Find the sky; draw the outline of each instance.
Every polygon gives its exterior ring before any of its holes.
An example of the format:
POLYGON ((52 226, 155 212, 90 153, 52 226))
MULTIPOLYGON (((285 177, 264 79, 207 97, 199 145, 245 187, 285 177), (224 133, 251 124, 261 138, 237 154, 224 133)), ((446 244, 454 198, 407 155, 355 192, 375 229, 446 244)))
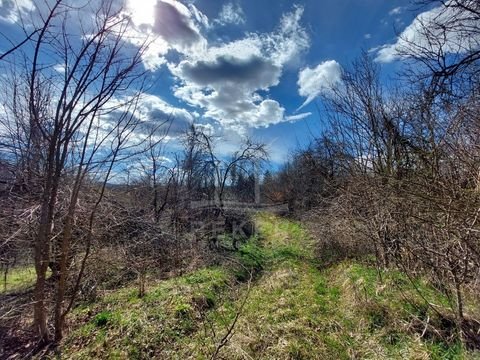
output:
MULTIPOLYGON (((277 0, 113 0, 119 4, 126 1, 126 12, 131 18, 135 33, 154 39, 143 59, 143 65, 148 71, 149 87, 142 99, 140 110, 142 116, 152 121, 162 121, 167 117, 173 117, 171 152, 176 150, 175 137, 193 122, 219 138, 216 145, 219 152, 226 154, 236 148, 243 138, 248 137, 268 144, 272 163, 278 165, 284 161, 291 150, 306 145, 322 126, 318 103, 319 96, 340 81, 340 72, 364 51, 369 51, 387 76, 393 76, 401 61, 395 52, 400 33, 415 39, 415 23, 419 17, 428 15, 432 10, 415 8, 408 0, 312 0, 297 1, 277 0)), ((43 6, 50 0, 0 0, 0 33, 21 36, 18 32, 18 24, 25 16, 43 6)), ((9 48, 5 38, 0 38, 0 52, 9 48)))

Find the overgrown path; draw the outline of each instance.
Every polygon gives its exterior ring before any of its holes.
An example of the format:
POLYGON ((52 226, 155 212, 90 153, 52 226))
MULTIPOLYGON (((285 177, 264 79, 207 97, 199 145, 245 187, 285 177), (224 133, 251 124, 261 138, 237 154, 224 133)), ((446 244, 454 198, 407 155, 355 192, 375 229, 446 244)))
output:
MULTIPOLYGON (((276 359, 285 358, 302 359, 306 358, 329 359, 349 358, 348 350, 336 338, 334 329, 338 324, 333 321, 325 322, 325 319, 337 311, 340 291, 338 287, 329 285, 325 275, 319 268, 314 253, 314 244, 306 232, 298 223, 282 219, 269 215, 264 215, 257 218, 258 227, 260 232, 260 246, 259 255, 264 257, 264 268, 260 278, 254 283, 241 317, 235 329, 235 334, 224 351, 225 358, 257 358, 276 359)), ((250 253, 256 253, 252 249, 250 253)))
MULTIPOLYGON (((64 358, 116 358, 207 359, 214 357, 221 359, 397 359, 462 358, 467 356, 459 346, 446 346, 434 341, 423 341, 408 326, 412 312, 418 311, 415 304, 404 305, 402 298, 410 294, 403 291, 401 299, 394 286, 406 281, 399 273, 385 274, 383 283, 378 284, 376 270, 372 267, 354 262, 346 262, 324 270, 316 260, 314 243, 299 223, 264 214, 257 217, 259 236, 252 239, 242 247, 237 257, 225 265, 200 270, 188 275, 151 284, 145 297, 139 300, 135 287, 116 291, 93 304, 79 308, 75 311, 71 324, 77 324, 62 349, 64 358)), ((444 300, 432 293, 435 302, 440 303, 444 300)))

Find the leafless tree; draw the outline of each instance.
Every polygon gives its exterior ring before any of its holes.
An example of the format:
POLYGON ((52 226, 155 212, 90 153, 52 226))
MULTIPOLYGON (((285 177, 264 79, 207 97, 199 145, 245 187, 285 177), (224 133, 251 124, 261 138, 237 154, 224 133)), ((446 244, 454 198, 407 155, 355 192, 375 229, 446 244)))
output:
POLYGON ((307 210, 309 219, 322 224, 313 226, 320 239, 321 251, 337 259, 374 252, 379 268, 398 267, 413 280, 418 276, 425 276, 450 299, 450 309, 440 309, 427 302, 432 311, 456 324, 458 337, 469 343, 475 342, 475 321, 471 320, 465 306, 465 291, 478 292, 475 280, 480 267, 478 243, 480 198, 478 193, 479 155, 478 134, 480 125, 478 114, 479 62, 475 58, 478 21, 470 24, 467 19, 476 19, 475 3, 449 1, 434 10, 439 14, 428 22, 419 23, 425 42, 408 44, 404 41, 403 56, 407 56, 413 66, 399 81, 402 88, 389 88, 380 81, 380 68, 365 54, 342 73, 342 82, 323 96, 322 103, 326 109, 324 137, 328 139, 323 152, 311 147, 298 153, 278 177, 288 198, 295 199, 297 211, 307 210), (308 187, 308 178, 325 178, 320 170, 322 162, 331 166, 333 177, 327 183, 319 182, 316 202, 298 206, 309 198, 295 186, 284 185, 300 183, 300 188, 308 187), (444 32, 461 32, 461 42, 451 48, 451 39, 460 41, 458 37, 446 36, 444 32), (472 48, 458 48, 462 43, 471 44, 472 48), (298 181, 297 173, 306 181, 298 181))
MULTIPOLYGON (((96 217, 96 211, 105 191, 105 187, 117 161, 133 152, 132 134, 138 124, 135 111, 143 84, 143 70, 141 64, 141 57, 146 47, 146 42, 136 47, 130 46, 126 39, 129 34, 130 21, 114 1, 86 4, 87 9, 94 11, 94 17, 87 21, 82 18, 82 8, 76 8, 59 0, 50 7, 46 1, 47 17, 39 10, 32 20, 38 30, 28 37, 21 48, 17 48, 5 59, 13 85, 10 94, 12 100, 4 105, 9 111, 2 123, 7 130, 3 137, 7 160, 26 168, 20 168, 16 175, 27 178, 27 184, 33 176, 38 187, 38 222, 34 239, 34 258, 37 277, 35 287, 34 324, 40 340, 44 342, 49 338, 47 323, 46 292, 46 277, 47 269, 52 260, 56 263, 55 290, 55 340, 61 340, 64 320, 73 302, 64 307, 66 284, 69 278, 72 239, 79 197, 86 179, 95 171, 100 185, 98 199, 90 214, 89 226, 90 232, 96 217), (60 228, 54 227, 59 208, 59 191, 63 193, 65 202, 60 228), (56 246, 56 254, 51 253, 52 246, 56 246), (70 28, 72 23, 79 24, 77 28, 70 28)), ((85 259, 78 274, 75 289, 78 289, 85 259)), ((86 240, 86 257, 89 252, 91 233, 86 240)))

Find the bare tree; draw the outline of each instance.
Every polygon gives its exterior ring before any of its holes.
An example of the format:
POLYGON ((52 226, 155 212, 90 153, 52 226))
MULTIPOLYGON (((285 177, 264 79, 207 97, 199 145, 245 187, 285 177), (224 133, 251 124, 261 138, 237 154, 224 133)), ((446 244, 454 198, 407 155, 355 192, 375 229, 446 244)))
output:
POLYGON ((478 245, 480 200, 478 190, 480 162, 479 145, 478 89, 480 84, 478 50, 478 2, 447 1, 425 15, 416 18, 422 41, 408 43, 408 39, 401 39, 403 56, 408 58, 412 67, 403 73, 399 83, 403 88, 388 88, 380 82, 380 68, 365 54, 349 68, 343 70, 342 82, 321 98, 327 110, 323 135, 328 141, 323 152, 311 147, 298 153, 277 177, 283 185, 284 196, 292 201, 296 210, 308 210, 317 223, 315 231, 319 232, 321 252, 335 254, 330 259, 361 255, 371 251, 376 256, 378 268, 398 267, 413 281, 419 275, 427 277, 449 300, 450 309, 439 308, 425 300, 432 312, 456 325, 458 339, 475 343, 477 327, 465 307, 465 291, 475 293, 480 262, 478 245), (301 184, 299 188, 308 188, 308 178, 325 176, 319 170, 323 162, 334 178, 328 179, 330 194, 318 190, 312 212, 308 196, 292 184, 301 184))
MULTIPOLYGON (((78 200, 86 178, 95 168, 101 177, 98 203, 102 198, 105 187, 116 162, 133 150, 130 136, 139 122, 134 115, 139 95, 143 86, 143 72, 140 60, 147 43, 134 48, 126 41, 129 31, 130 21, 114 1, 86 4, 87 10, 94 10, 94 17, 89 22, 82 19, 82 8, 77 8, 58 0, 52 7, 48 7, 48 15, 44 18, 39 9, 37 31, 28 37, 23 47, 9 54, 16 64, 10 68, 14 81, 10 118, 6 119, 12 142, 5 143, 18 145, 10 148, 16 159, 25 159, 27 172, 35 173, 41 189, 38 195, 38 222, 34 242, 34 258, 37 277, 35 286, 34 325, 41 341, 46 341, 49 337, 47 325, 47 310, 45 302, 47 269, 53 258, 57 266, 55 301, 55 340, 60 341, 65 316, 71 305, 64 308, 65 287, 69 277, 69 261, 78 200), (60 229, 54 228, 55 219, 58 215, 59 192, 68 177, 69 183, 62 223, 60 229), (78 28, 71 29, 72 18, 79 23, 78 28), (51 254, 51 247, 57 245, 57 254, 51 254)), ((90 223, 94 223, 96 204, 90 214, 90 223)))

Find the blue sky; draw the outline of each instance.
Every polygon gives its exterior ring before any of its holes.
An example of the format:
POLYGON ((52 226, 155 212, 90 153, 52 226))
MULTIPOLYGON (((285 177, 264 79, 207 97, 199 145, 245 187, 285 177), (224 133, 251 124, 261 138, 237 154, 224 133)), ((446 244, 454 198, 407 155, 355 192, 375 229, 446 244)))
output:
MULTIPOLYGON (((237 146, 243 137, 248 136, 269 144, 272 162, 280 164, 291 149, 306 144, 321 127, 321 118, 315 105, 319 95, 338 82, 342 67, 346 67, 364 50, 369 50, 381 65, 387 77, 394 74, 399 62, 394 50, 398 34, 411 32, 417 14, 407 0, 308 0, 304 1, 270 0, 243 0, 223 1, 201 0, 126 0, 127 12, 132 18, 133 32, 155 39, 144 58, 144 65, 149 71, 150 87, 142 102, 141 113, 149 121, 159 121, 173 115, 174 121, 170 151, 174 151, 176 137, 191 121, 224 138, 217 143, 217 150, 226 154, 237 146)), ((43 5, 45 1, 17 0, 0 0, 0 32, 18 35, 18 21, 43 5)), ((0 39, 0 51, 9 47, 4 39, 0 39)), ((113 0, 120 6, 123 0, 113 0)))

